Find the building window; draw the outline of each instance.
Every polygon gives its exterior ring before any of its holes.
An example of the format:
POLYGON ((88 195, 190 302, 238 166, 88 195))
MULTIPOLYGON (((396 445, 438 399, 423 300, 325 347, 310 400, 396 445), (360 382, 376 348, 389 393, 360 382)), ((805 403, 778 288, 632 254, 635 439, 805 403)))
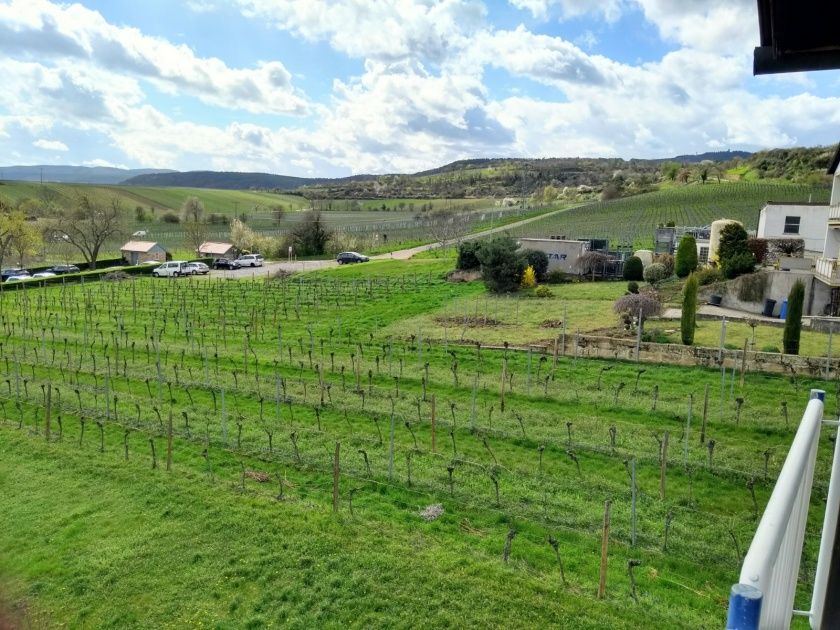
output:
POLYGON ((708 264, 709 251, 709 247, 705 246, 701 246, 699 249, 698 261, 702 264, 708 264))
POLYGON ((785 219, 784 230, 783 234, 799 234, 800 223, 801 217, 797 216, 786 216, 785 219))

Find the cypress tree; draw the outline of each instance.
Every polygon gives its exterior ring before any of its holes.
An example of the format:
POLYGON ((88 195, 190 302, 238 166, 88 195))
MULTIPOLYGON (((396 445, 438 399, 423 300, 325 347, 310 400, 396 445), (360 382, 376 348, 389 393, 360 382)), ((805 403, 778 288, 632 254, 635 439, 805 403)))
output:
POLYGON ((681 320, 681 340, 684 345, 693 345, 696 323, 696 318, 698 283, 696 275, 692 273, 688 278, 685 285, 682 305, 681 320))
POLYGON ((683 278, 695 271, 698 265, 697 247, 695 238, 689 234, 685 234, 681 239, 676 253, 675 268, 675 273, 679 278, 683 278))
POLYGON ((783 335, 783 343, 784 353, 796 355, 799 351, 801 329, 805 290, 804 284, 801 280, 797 280, 794 284, 788 296, 788 304, 784 330, 783 335))

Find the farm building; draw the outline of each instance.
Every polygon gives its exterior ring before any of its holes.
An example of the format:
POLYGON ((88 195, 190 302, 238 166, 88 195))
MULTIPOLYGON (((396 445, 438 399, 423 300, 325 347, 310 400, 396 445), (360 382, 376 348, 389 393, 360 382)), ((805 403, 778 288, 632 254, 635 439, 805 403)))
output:
POLYGON ((549 261, 548 271, 559 270, 569 274, 579 274, 576 264, 579 258, 588 248, 588 242, 584 241, 532 238, 522 238, 518 240, 522 249, 533 249, 546 253, 549 261))
POLYGON ((232 258, 236 256, 234 244, 221 242, 204 242, 199 246, 198 251, 199 256, 204 257, 209 257, 214 259, 225 258, 232 258))
POLYGON ((167 252, 161 245, 155 242, 145 241, 129 241, 123 245, 120 250, 122 257, 126 260, 129 265, 136 265, 148 261, 164 262, 166 260, 167 252))

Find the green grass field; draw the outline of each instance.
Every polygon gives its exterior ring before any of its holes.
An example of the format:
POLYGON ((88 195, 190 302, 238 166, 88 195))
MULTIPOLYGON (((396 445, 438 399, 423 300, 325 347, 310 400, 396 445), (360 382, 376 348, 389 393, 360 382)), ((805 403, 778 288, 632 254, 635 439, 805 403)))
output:
MULTIPOLYGON (((820 381, 748 374, 743 390, 720 392, 718 371, 637 364, 552 358, 550 354, 496 351, 435 337, 423 318, 460 317, 462 304, 481 304, 485 291, 479 283, 450 284, 441 279, 452 263, 446 259, 371 263, 294 276, 284 281, 139 280, 0 292, 0 321, 3 327, 0 389, 0 598, 34 624, 79 627, 303 627, 376 626, 627 628, 720 627, 738 567, 813 386, 828 388, 828 408, 837 405, 834 387, 820 381), (604 503, 612 501, 606 598, 596 599, 604 503), (629 461, 636 461, 639 491, 637 545, 631 547, 629 461), (716 441, 713 452, 700 440, 702 392, 708 383, 712 393, 704 438, 716 441), (659 441, 668 433, 666 497, 660 498, 659 441), (444 507, 440 518, 426 522, 419 512, 435 503, 444 507), (626 564, 640 559, 635 575, 638 603, 633 599, 626 564), (340 461, 337 504, 333 494, 333 464, 338 443, 340 461), (693 424, 686 428, 689 394, 695 399, 693 424), (737 422, 733 394, 746 400, 737 422), (789 402, 790 424, 779 413, 781 400, 789 402)), ((803 576, 812 576, 821 508, 815 498, 806 541, 803 576)), ((821 444, 815 497, 826 491, 830 443, 821 444)), ((606 304, 612 299, 613 285, 591 286, 606 304)), ((524 299, 513 333, 530 305, 524 299)))
POLYGON ((611 201, 586 204, 512 231, 513 235, 523 237, 535 237, 564 236, 571 239, 586 238, 609 238, 612 246, 627 245, 635 247, 652 247, 655 228, 672 220, 678 226, 706 226, 716 219, 725 218, 740 220, 749 231, 757 228, 759 210, 769 201, 801 201, 828 202, 830 188, 783 183, 742 183, 724 182, 678 186, 667 186, 658 191, 611 201))

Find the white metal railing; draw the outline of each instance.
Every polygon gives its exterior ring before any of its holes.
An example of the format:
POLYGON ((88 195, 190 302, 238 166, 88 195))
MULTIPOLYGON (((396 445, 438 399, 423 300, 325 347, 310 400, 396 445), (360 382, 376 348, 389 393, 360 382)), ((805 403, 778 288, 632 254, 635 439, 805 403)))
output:
POLYGON ((788 629, 794 612, 810 617, 812 628, 820 628, 837 522, 837 510, 840 505, 840 439, 836 447, 814 587, 811 611, 793 611, 793 602, 796 589, 819 439, 823 418, 825 393, 821 390, 811 390, 811 397, 786 459, 743 563, 738 584, 732 587, 727 628, 731 630, 788 629))
POLYGON ((829 205, 828 218, 830 220, 840 220, 840 204, 829 205))
POLYGON ((840 281, 840 274, 838 268, 838 259, 821 257, 816 259, 815 266, 816 275, 828 281, 840 281))

